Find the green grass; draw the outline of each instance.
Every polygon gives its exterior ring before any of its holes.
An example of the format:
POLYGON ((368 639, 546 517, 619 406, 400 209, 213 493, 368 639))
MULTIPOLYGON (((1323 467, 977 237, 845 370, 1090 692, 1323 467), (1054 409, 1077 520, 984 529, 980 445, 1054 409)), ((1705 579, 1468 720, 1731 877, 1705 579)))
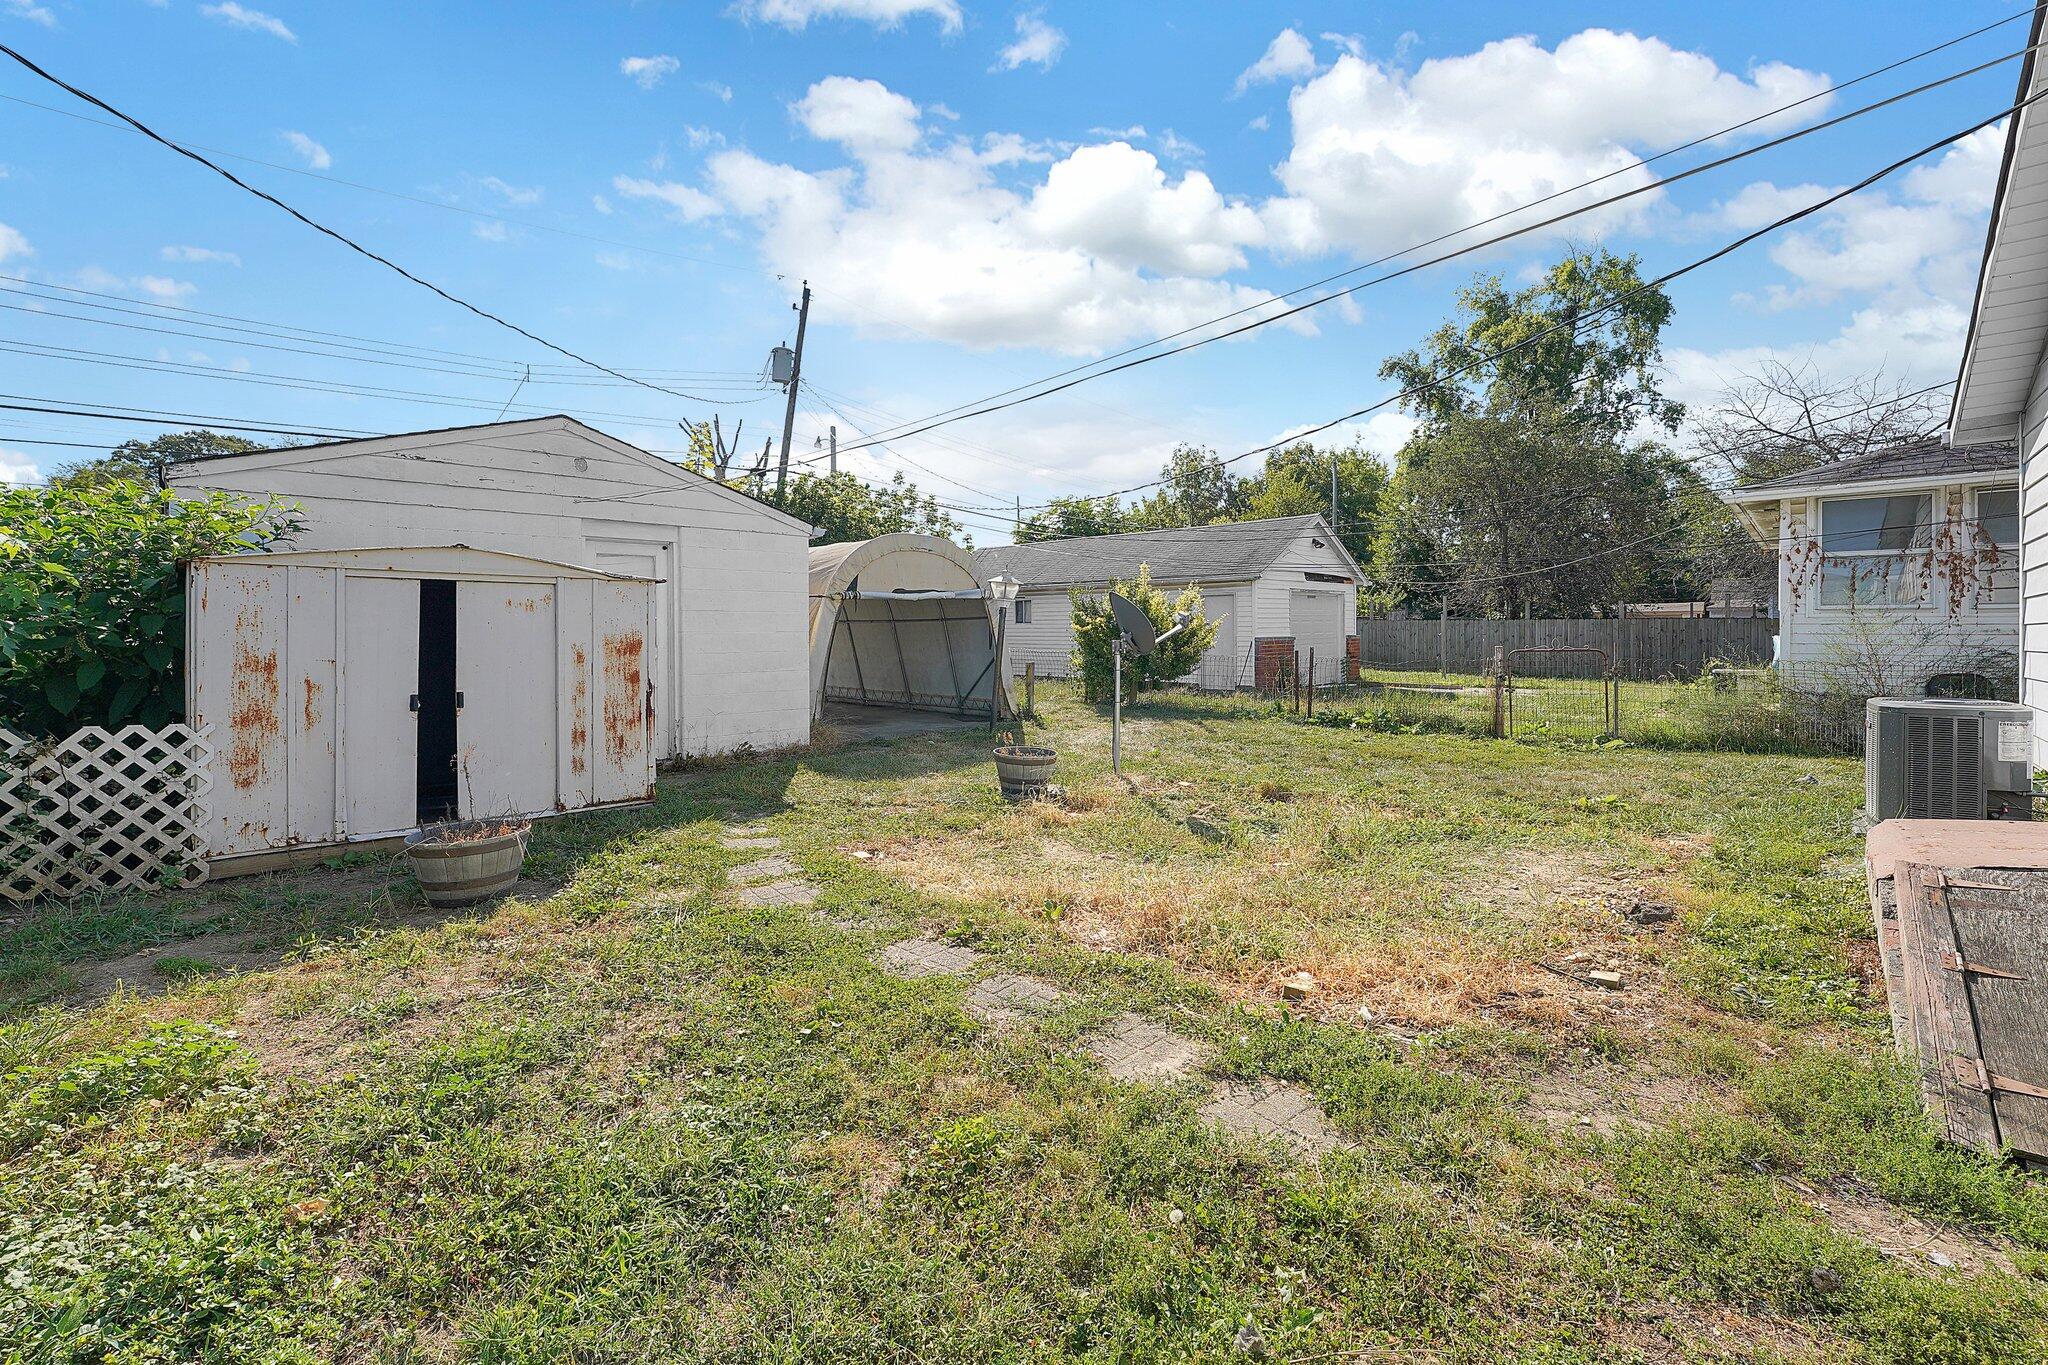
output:
POLYGON ((1229 699, 1148 698, 1131 708, 1127 787, 1110 781, 1101 716, 1049 688, 1040 738, 1060 747, 1065 805, 1006 809, 972 732, 709 766, 665 779, 656 807, 541 824, 528 871, 560 890, 469 915, 409 918, 411 890, 380 867, 325 870, 211 888, 206 908, 289 955, 272 971, 156 975, 161 994, 72 1007, 55 997, 95 959, 192 937, 190 901, 118 902, 15 927, 38 961, 0 1034, 0 1359, 30 1361, 1238 1360, 1255 1341, 1268 1359, 2041 1361, 2048 1304, 2048 1188, 1932 1137, 1855 968, 1866 934, 1849 827, 1858 770, 1839 760, 1532 744, 1308 725, 1229 699), (1212 1044, 1214 1077, 1278 1076, 1311 1090, 1353 1147, 1306 1166, 1208 1128, 1194 1112, 1206 1082, 1151 1088, 1110 1083, 1074 1046, 1088 1028, 1132 1008, 1212 1044), (1061 985, 1064 1006, 1037 1026, 996 1035, 962 1012, 968 980, 885 976, 871 951, 920 928, 1061 985), (800 910, 738 908, 724 872, 758 855, 716 846, 722 822, 763 821, 822 890, 820 910, 877 918, 874 931, 840 931, 800 910), (1829 1223, 1800 1185, 1936 1221, 1980 1241, 1988 1264, 1948 1272, 1829 1223), (1576 1083, 1594 1098, 1656 1082, 1669 1102, 1596 1127, 1549 1118, 1529 1095, 1576 1083), (1622 964, 1627 992, 1588 992, 1535 967, 1582 950, 1622 964), (1650 895, 1679 907, 1674 928, 1636 933, 1608 901, 1650 895), (1271 983, 1301 965, 1324 982, 1312 1010, 1283 1012, 1271 983))

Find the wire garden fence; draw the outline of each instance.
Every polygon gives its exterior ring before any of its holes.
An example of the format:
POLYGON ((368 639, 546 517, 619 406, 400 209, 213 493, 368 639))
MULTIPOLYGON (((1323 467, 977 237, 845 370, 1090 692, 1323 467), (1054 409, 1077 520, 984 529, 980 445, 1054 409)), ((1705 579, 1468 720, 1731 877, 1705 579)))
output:
POLYGON ((1850 671, 1816 664, 1793 669, 1705 660, 1694 675, 1646 680, 1622 676, 1609 650, 1585 646, 1498 648, 1489 667, 1461 673, 1302 652, 1262 669, 1252 649, 1231 660, 1210 662, 1178 682, 1184 689, 1261 694, 1292 713, 1334 724, 1413 732, 1452 732, 1505 738, 1596 743, 1617 740, 1654 747, 1860 756, 1864 746, 1864 703, 1877 692, 1850 671))

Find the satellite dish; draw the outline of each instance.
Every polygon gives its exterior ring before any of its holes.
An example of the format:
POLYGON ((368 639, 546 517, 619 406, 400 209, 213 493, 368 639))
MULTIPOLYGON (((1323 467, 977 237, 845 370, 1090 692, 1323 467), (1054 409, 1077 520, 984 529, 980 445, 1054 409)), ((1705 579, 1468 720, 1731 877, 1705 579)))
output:
POLYGON ((1114 621, 1119 632, 1129 644, 1133 652, 1140 655, 1149 654, 1157 645, 1157 631, 1149 615, 1135 603, 1122 595, 1113 592, 1108 595, 1114 621))

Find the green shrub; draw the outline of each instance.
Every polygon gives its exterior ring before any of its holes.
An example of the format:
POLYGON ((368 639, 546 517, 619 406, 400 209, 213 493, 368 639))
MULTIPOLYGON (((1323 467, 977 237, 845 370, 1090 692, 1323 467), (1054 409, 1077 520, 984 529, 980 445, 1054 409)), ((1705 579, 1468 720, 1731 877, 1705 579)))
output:
POLYGON ((198 556, 263 549, 299 530, 302 523, 283 503, 251 502, 227 493, 184 498, 130 479, 39 488, 0 488, 0 723, 35 734, 58 735, 88 724, 163 724, 181 715, 184 602, 182 564, 198 556))
MULTIPOLYGON (((1172 681, 1193 671, 1215 639, 1219 625, 1203 617, 1201 591, 1191 584, 1174 600, 1153 585, 1148 565, 1140 565, 1136 578, 1111 582, 1109 591, 1123 595, 1143 609, 1161 635, 1173 626, 1177 612, 1191 612, 1189 627, 1150 654, 1125 659, 1123 685, 1126 696, 1172 681)), ((1074 641, 1073 661, 1081 676, 1085 696, 1096 701, 1112 695, 1113 648, 1119 637, 1106 593, 1097 597, 1075 591, 1071 596, 1074 641)))

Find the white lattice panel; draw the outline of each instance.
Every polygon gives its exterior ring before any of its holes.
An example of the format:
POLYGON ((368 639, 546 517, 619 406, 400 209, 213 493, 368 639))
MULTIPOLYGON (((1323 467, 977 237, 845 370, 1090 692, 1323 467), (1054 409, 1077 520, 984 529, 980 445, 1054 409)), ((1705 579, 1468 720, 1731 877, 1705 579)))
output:
POLYGON ((137 724, 116 730, 88 726, 59 741, 29 740, 0 727, 0 897, 20 902, 134 888, 196 885, 206 877, 206 815, 212 783, 210 728, 175 724, 154 730, 137 724))

